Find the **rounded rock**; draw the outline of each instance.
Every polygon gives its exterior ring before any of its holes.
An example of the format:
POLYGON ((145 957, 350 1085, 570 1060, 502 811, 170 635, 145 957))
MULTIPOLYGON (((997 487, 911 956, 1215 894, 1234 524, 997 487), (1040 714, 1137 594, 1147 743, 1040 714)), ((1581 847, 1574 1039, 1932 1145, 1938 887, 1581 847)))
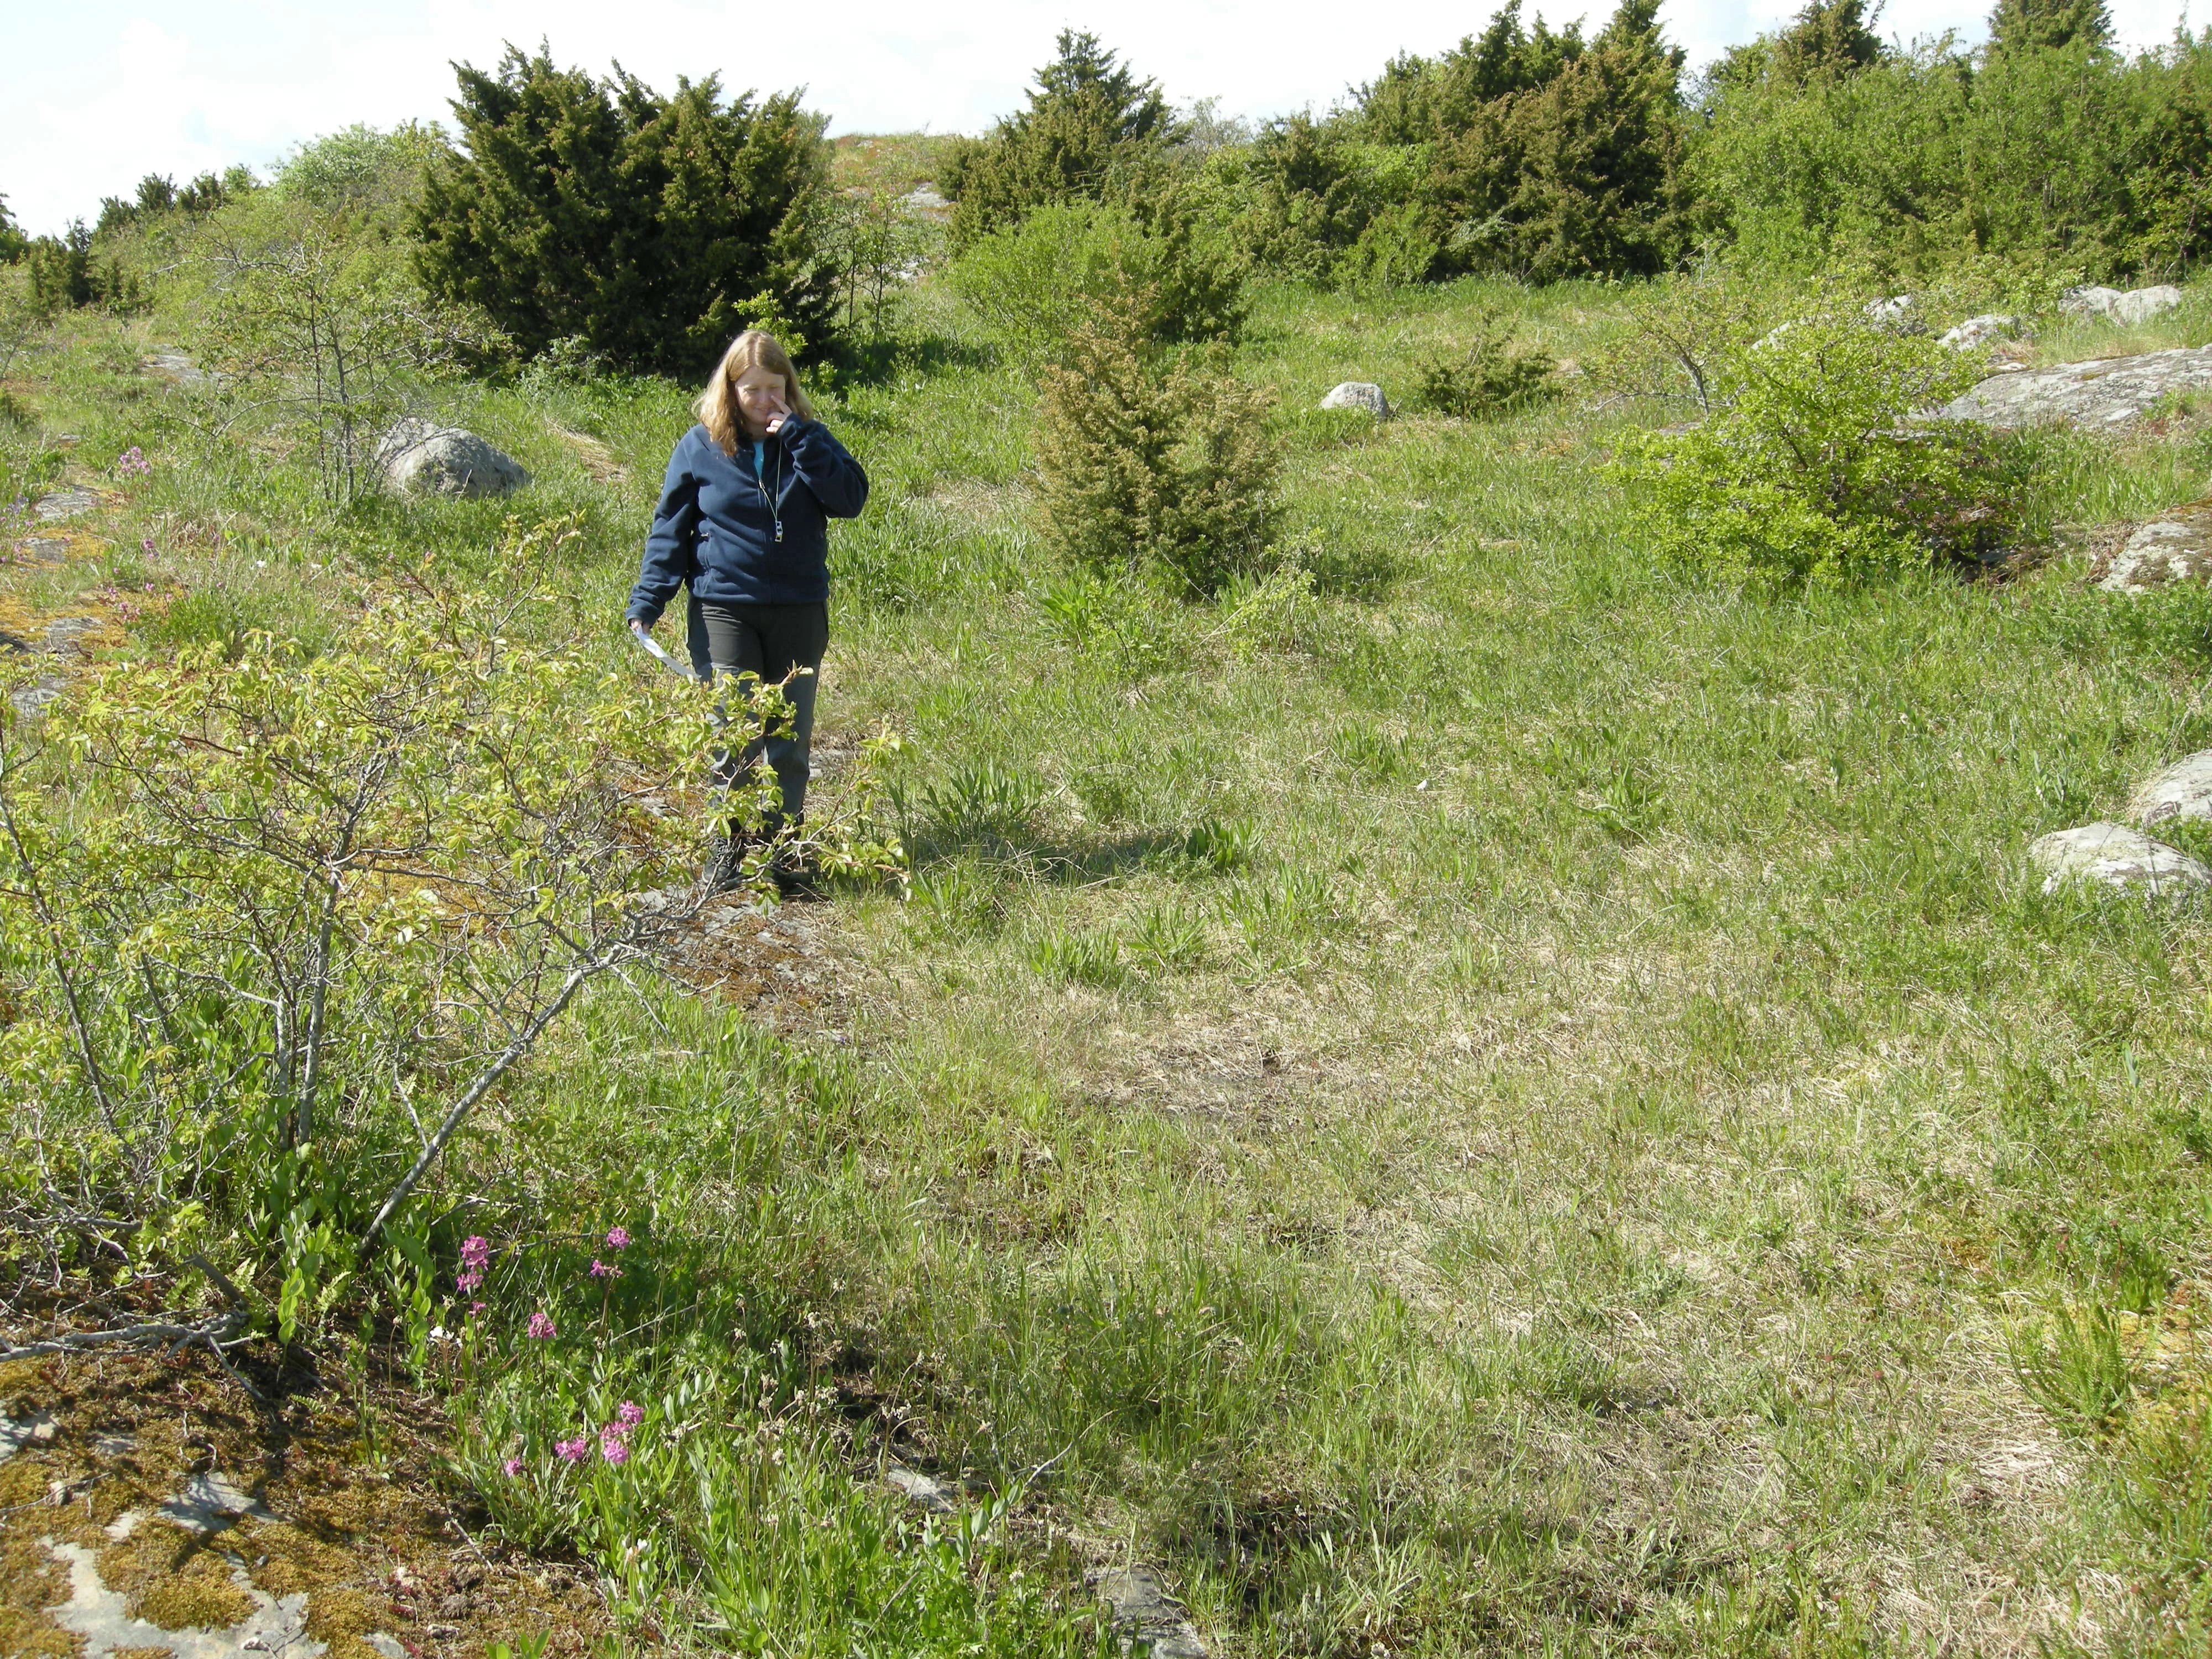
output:
POLYGON ((1337 385, 1321 400, 1320 407, 1324 410, 1355 409, 1363 410, 1378 420, 1389 418, 1391 412, 1382 389, 1374 383, 1346 381, 1337 385))
POLYGON ((2029 860, 2046 875, 2042 890, 2048 895, 2073 882, 2122 891, 2140 891, 2153 896, 2179 896, 2212 884, 2212 870, 2177 848, 2154 840, 2128 825, 2102 821, 2039 836, 2028 848, 2029 860))
POLYGON ((412 416, 397 422, 379 446, 376 459, 389 488, 411 494, 434 494, 471 498, 509 495, 530 483, 530 474, 517 462, 478 435, 461 428, 443 427, 412 416))

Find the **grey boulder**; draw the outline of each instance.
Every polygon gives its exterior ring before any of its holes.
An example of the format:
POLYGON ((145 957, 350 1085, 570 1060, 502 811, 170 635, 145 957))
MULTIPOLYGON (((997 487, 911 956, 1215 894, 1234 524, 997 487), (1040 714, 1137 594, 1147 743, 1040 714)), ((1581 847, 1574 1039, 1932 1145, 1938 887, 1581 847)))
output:
POLYGON ((2186 754, 2161 772, 2148 776, 2128 804, 2128 814, 2147 830, 2170 818, 2212 818, 2212 750, 2197 750, 2197 754, 2186 754))
POLYGON ((396 422, 379 446, 375 461, 389 487, 406 493, 479 497, 508 495, 529 483, 531 477, 520 464, 481 437, 463 428, 444 427, 411 416, 396 422))
POLYGON ((2212 505, 2200 503, 2172 510, 2160 519, 2138 526, 2115 555, 2097 585, 2101 591, 2139 594, 2180 581, 2205 580, 2212 575, 2212 505))
POLYGON ((2175 896, 2212 884, 2212 871, 2189 855, 2126 825, 2102 821, 2039 836, 2027 849, 2031 862, 2046 875, 2042 891, 2051 895, 2069 884, 2078 883, 2123 891, 2138 890, 2151 896, 2175 896))
POLYGON ((1166 1591, 1158 1574, 1147 1566, 1134 1565, 1098 1572, 1093 1581, 1098 1595, 1108 1605, 1112 1620, 1127 1645, 1142 1644, 1155 1659, 1208 1659, 1208 1651, 1182 1605, 1166 1591))
POLYGON ((1877 325, 1891 332, 1900 334, 1925 332, 1926 325, 1921 317, 1917 299, 1908 293, 1869 301, 1863 308, 1863 313, 1877 325))
POLYGON ((1942 417, 1975 421, 2000 430, 2068 422, 2091 429, 2115 428, 2134 420, 2161 399, 2173 393, 2212 388, 2212 348, 2182 348, 1994 374, 1940 410, 1942 417))
POLYGON ((2169 818, 2212 818, 2212 749, 2189 755, 2152 776, 2138 788, 2130 803, 2130 816, 2147 830, 2169 818))
POLYGON ((2022 331, 2021 320, 2015 316, 2000 313, 1985 313, 1965 319, 1939 337, 1938 343, 1956 349, 1972 349, 1996 340, 2016 337, 2022 331))
POLYGON ((35 503, 32 511, 41 523, 61 523, 89 514, 99 505, 98 500, 89 490, 71 487, 41 496, 35 503))
POLYGON ((2060 308, 2063 314, 2083 318, 2103 318, 2124 325, 2135 325, 2180 306, 2184 296, 2178 286, 2164 284, 2125 292, 2102 286, 2083 286, 2069 290, 2061 299, 2060 308))
POLYGON ((1347 381, 1338 384, 1322 399, 1320 406, 1323 410, 1353 409, 1363 410, 1377 419, 1387 419, 1391 412, 1382 387, 1373 383, 1347 381))

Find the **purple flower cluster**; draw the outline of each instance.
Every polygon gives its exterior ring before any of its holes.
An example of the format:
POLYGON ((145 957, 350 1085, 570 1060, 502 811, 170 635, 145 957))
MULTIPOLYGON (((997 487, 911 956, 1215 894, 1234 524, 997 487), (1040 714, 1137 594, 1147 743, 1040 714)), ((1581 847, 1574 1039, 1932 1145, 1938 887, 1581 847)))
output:
POLYGON ((116 471, 118 476, 125 477, 151 474, 153 468, 139 447, 134 445, 119 458, 116 464, 116 471))
POLYGON ((463 1267, 456 1277, 456 1289, 464 1293, 471 1293, 481 1286, 489 1260, 490 1248, 487 1240, 480 1236, 471 1236, 462 1242, 460 1254, 463 1267))
POLYGON ((545 1340, 558 1336, 557 1328, 552 1319, 542 1310, 532 1313, 526 1333, 531 1339, 545 1340))
MULTIPOLYGON (((634 1401, 625 1401, 617 1408, 615 1419, 598 1430, 599 1453, 606 1463, 614 1467, 623 1467, 631 1457, 630 1435, 644 1421, 645 1411, 634 1401)), ((572 1466, 588 1461, 592 1452, 592 1435, 587 1431, 574 1437, 555 1442, 554 1451, 560 1459, 572 1466)), ((501 1466, 509 1479, 520 1478, 526 1466, 520 1457, 509 1457, 501 1466)))
POLYGON ((603 1426, 599 1431, 601 1455, 610 1465, 619 1467, 629 1459, 629 1435, 642 1422, 645 1413, 634 1401, 624 1401, 617 1410, 616 1420, 603 1426))

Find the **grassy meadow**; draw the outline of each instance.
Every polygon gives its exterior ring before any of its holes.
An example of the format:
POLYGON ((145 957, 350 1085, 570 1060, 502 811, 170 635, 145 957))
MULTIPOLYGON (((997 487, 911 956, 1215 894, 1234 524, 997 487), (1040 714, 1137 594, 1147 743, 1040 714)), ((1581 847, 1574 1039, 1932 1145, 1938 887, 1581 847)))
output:
MULTIPOLYGON (((2034 836, 2119 811, 2146 773, 2211 741, 2212 598, 2197 588, 2128 599, 2086 588, 2079 532, 2202 495, 2212 432, 2185 410, 2116 439, 2048 438, 2039 552, 2007 576, 1762 596, 1658 567, 1627 533, 1607 459, 1620 423, 1673 417, 1564 398, 1493 422, 1316 410, 1339 380, 1409 387, 1418 360, 1497 307, 1563 360, 1602 351, 1623 324, 1619 289, 1469 283, 1372 295, 1262 289, 1237 367, 1274 391, 1289 450, 1284 535, 1316 580, 1190 605, 1061 567, 1034 529, 1030 390, 931 285, 910 294, 890 366, 819 399, 875 483, 866 516, 835 532, 817 785, 834 811, 860 740, 890 724, 911 882, 793 909, 825 988, 769 1022, 677 983, 608 984, 462 1142, 439 1181, 513 1266, 482 1342, 433 1363, 454 1397, 454 1468, 510 1539, 584 1552, 637 1645, 803 1654, 1093 1651, 1085 1570, 1131 1561, 1158 1567, 1214 1651, 1239 1656, 2199 1652, 2212 1626, 2212 1373, 2202 1346, 2212 943, 2202 910, 2040 890, 2022 855, 2034 836), (500 1473, 512 1448, 628 1396, 681 1449, 574 1488, 500 1473), (959 1489, 958 1518, 920 1526, 876 1479, 896 1459, 959 1489), (636 1235, 616 1288, 579 1279, 601 1231, 636 1235), (531 1307, 560 1309, 560 1343, 520 1334, 531 1307)), ((141 370, 161 323, 67 317, 9 382, 29 422, 5 440, 18 477, 108 492, 64 565, 9 573, 10 601, 36 617, 93 608, 122 655, 257 629, 338 640, 369 587, 420 568, 457 585, 542 583, 603 619, 609 663, 642 674, 619 609, 690 388, 621 377, 448 387, 447 413, 517 455, 536 480, 513 501, 318 507, 304 472, 196 423, 190 393, 141 370), (496 554, 504 519, 575 515, 581 534, 527 570, 496 554), (124 485, 113 463, 137 445, 155 470, 124 485)), ((2048 358, 2212 338, 2212 296, 2134 332, 2086 325, 2039 343, 2048 358)))

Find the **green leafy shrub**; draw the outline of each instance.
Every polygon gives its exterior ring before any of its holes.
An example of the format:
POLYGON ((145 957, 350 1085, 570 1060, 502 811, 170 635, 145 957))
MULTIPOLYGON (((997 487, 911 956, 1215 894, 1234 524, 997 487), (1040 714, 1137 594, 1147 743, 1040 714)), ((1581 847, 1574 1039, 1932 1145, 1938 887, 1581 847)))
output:
POLYGON ((1889 333, 1846 304, 1805 314, 1750 343, 1716 349, 1705 365, 1712 412, 1692 429, 1642 434, 1623 443, 1616 465, 1629 487, 1634 521, 1657 550, 1689 565, 1737 576, 1789 582, 1830 582, 1872 576, 1943 558, 1968 559, 2003 544, 2023 480, 2012 475, 2014 450, 1973 424, 1928 419, 1924 412, 1972 385, 1982 370, 1973 354, 1949 351, 1929 337, 1889 333))
POLYGON ((495 75, 461 66, 456 110, 465 148, 439 155, 429 168, 414 217, 422 278, 436 295, 478 306, 530 355, 563 337, 575 337, 621 367, 693 377, 703 372, 734 333, 750 324, 775 329, 794 352, 830 343, 836 307, 836 270, 822 242, 829 177, 822 118, 802 109, 796 92, 725 103, 714 76, 663 96, 625 73, 607 82, 511 49, 495 75))
POLYGON ((1017 226, 975 240, 949 270, 948 279, 994 334, 1023 361, 1033 363, 1055 351, 1085 318, 1101 305, 1133 305, 1139 308, 1138 326, 1146 340, 1169 343, 1237 338, 1245 317, 1244 269, 1241 258, 1224 243, 1188 225, 1166 234, 1150 233, 1126 210, 1090 203, 1040 208, 1017 226))
POLYGON ((518 637, 526 600, 455 601, 419 595, 378 599, 337 647, 317 656, 260 632, 106 671, 56 714, 42 753, 13 734, 0 763, 0 945, 9 968, 10 1018, 0 1038, 6 1141, 0 1144, 0 1233, 63 1267, 120 1257, 137 1273, 174 1272, 197 1255, 231 1277, 230 1334, 246 1323, 292 1338, 328 1307, 377 1237, 400 1251, 399 1268, 426 1275, 425 1243, 407 1202, 441 1149, 591 981, 646 955, 698 902, 640 907, 634 896, 687 877, 706 826, 714 729, 706 693, 667 677, 609 673, 600 653, 569 638, 537 645, 518 637))
POLYGON ((1076 560, 1159 575, 1181 593, 1206 596, 1261 564, 1276 512, 1273 492, 1281 454, 1265 420, 1272 396, 1233 377, 1223 347, 1201 356, 1170 356, 1150 349, 1141 301, 1097 308, 1071 332, 1065 358, 1046 369, 1036 440, 1042 481, 1039 512, 1047 538, 1076 560))
POLYGON ((333 501, 350 501, 375 489, 383 477, 376 449, 395 417, 407 410, 422 382, 494 358, 507 343, 477 309, 428 295, 416 279, 402 248, 379 238, 355 236, 344 217, 301 203, 255 220, 242 234, 219 234, 208 262, 212 287, 194 341, 209 362, 225 374, 224 403, 233 412, 293 441, 312 459, 325 495, 333 501))
POLYGON ((1510 410, 1540 398, 1549 388, 1557 362, 1547 354, 1520 344, 1494 311, 1476 317, 1468 344, 1460 352, 1431 354, 1417 362, 1413 406, 1461 418, 1482 418, 1510 410))
POLYGON ((2184 31, 2171 46, 2129 57, 2086 36, 2059 45, 1969 53, 1948 37, 1842 73, 1798 75, 1771 52, 1750 51, 1716 76, 1692 167, 1698 191, 1720 210, 1745 252, 1761 262, 1803 272, 1856 258, 1887 271, 1929 272, 1976 252, 2074 264, 2103 278, 2181 268, 2212 245, 2212 222, 2203 213, 2199 181, 2212 161, 2212 43, 2184 31))
POLYGON ((1247 168, 1239 231, 1260 262, 1285 274, 1369 286, 1474 271, 1504 271, 1540 281, 1581 274, 1651 275, 1673 264, 1689 244, 1698 215, 1686 171, 1686 126, 1678 87, 1682 56, 1661 39, 1654 0, 1623 0, 1604 30, 1586 42, 1578 29, 1523 28, 1516 5, 1502 9, 1484 35, 1432 60, 1401 56, 1359 94, 1353 107, 1326 123, 1299 116, 1263 132, 1247 168))
POLYGON ((425 168, 448 153, 442 133, 435 128, 406 121, 387 131, 358 124, 299 144, 276 168, 274 185, 277 191, 331 211, 349 205, 413 199, 419 193, 425 168))

